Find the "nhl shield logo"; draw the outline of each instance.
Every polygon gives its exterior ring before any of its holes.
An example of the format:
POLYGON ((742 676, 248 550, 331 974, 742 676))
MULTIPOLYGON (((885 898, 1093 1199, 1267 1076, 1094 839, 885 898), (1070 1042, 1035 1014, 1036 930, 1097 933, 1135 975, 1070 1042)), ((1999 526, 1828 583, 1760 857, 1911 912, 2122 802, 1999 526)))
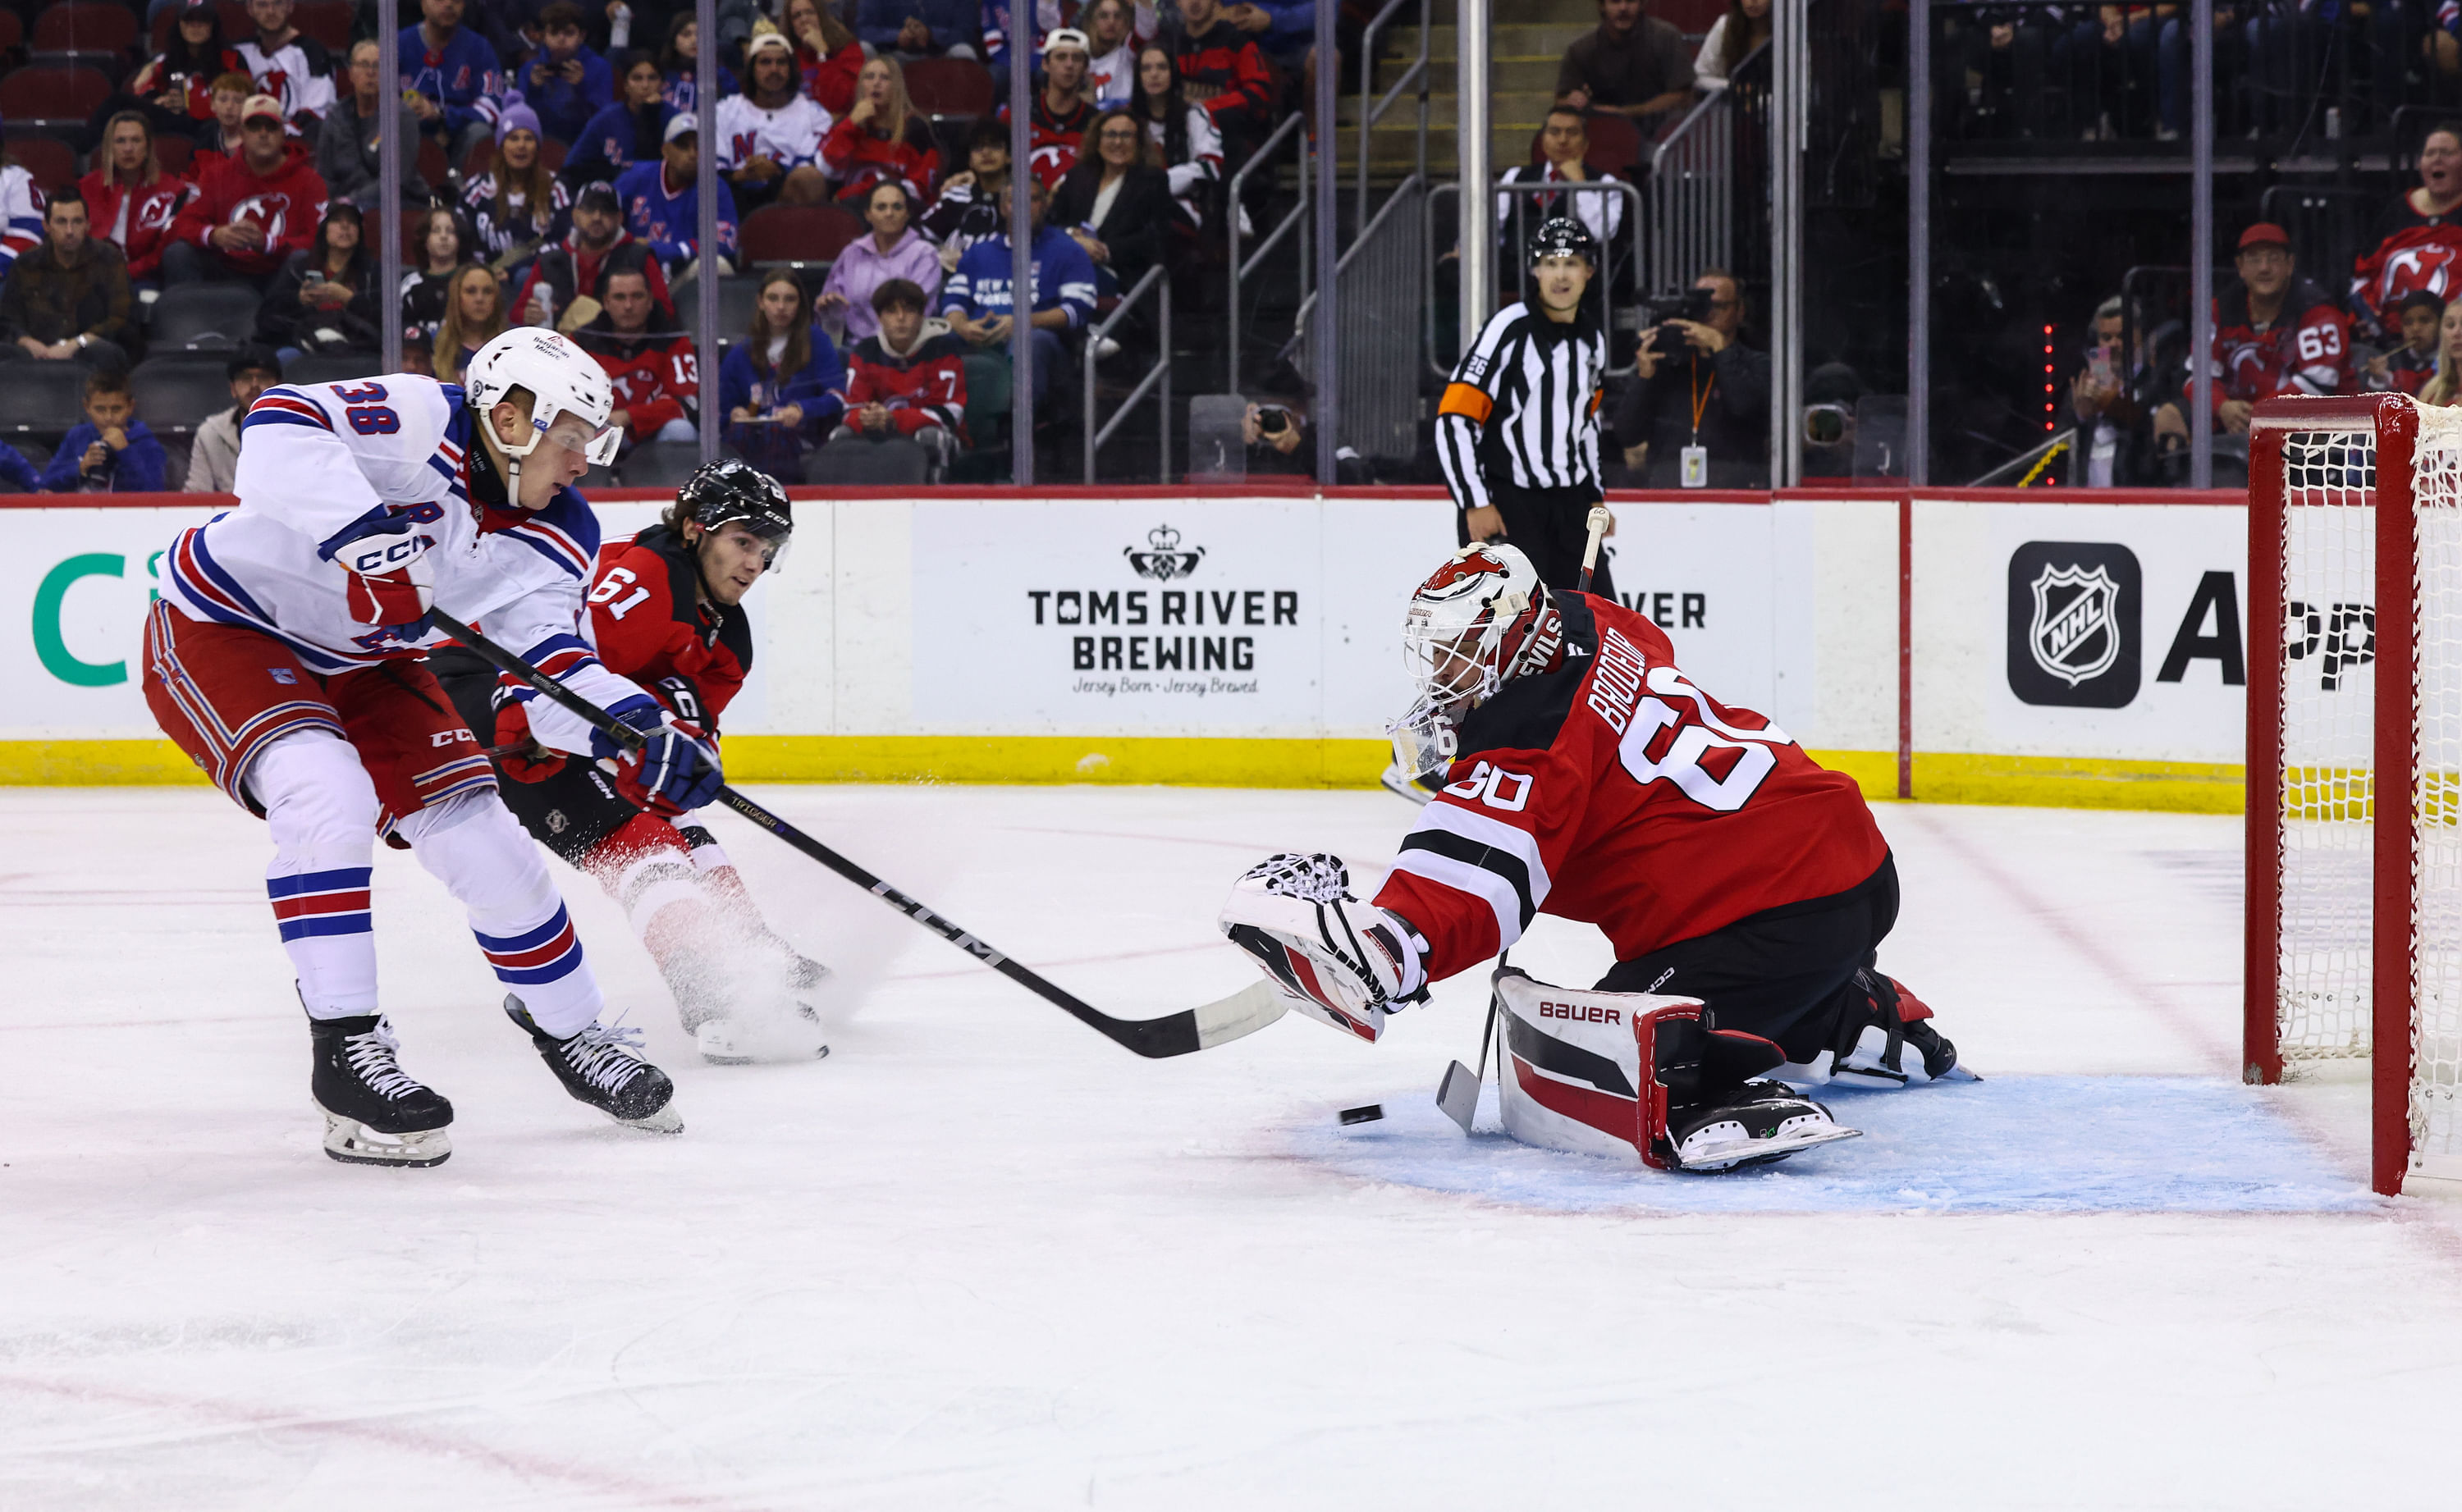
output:
POLYGON ((1124 547, 1122 552, 1139 576, 1165 582, 1189 577, 1205 554, 1205 548, 1181 549, 1179 532, 1164 523, 1149 532, 1147 548, 1124 547))
POLYGON ((2131 704, 2140 687, 2142 568, 2133 552, 2117 543, 2027 542, 2012 552, 2007 572, 2007 681, 2012 693, 2024 704, 2115 709, 2131 704))
POLYGON ((2038 667, 2073 688, 2108 671, 2117 659, 2120 648, 2117 620, 2118 587, 2103 565, 2087 571, 2072 566, 2058 568, 2046 564, 2032 584, 2034 613, 2027 643, 2038 667))

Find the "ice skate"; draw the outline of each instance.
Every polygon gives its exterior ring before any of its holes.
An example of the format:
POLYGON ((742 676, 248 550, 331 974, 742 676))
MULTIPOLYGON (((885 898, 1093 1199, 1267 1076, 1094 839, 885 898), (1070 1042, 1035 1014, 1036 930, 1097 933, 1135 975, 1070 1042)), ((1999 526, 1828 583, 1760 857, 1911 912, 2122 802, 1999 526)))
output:
POLYGON ((724 1015, 704 1019, 694 1029, 696 1043, 704 1061, 715 1066, 798 1062, 827 1058, 831 1047, 822 1040, 817 1013, 809 1004, 791 1004, 791 1014, 724 1015))
POLYGON ((594 1023, 565 1039, 551 1035, 537 1026, 517 995, 508 994, 504 1006, 508 1017, 530 1035, 543 1059, 573 1097, 602 1111, 618 1123, 655 1133, 680 1133, 683 1121, 671 1105, 674 1089, 671 1079, 637 1052, 642 1032, 594 1023))
POLYGON ((1717 1104, 1670 1118, 1674 1165, 1685 1172, 1712 1173, 1774 1162, 1807 1147, 1859 1137, 1862 1132, 1838 1125, 1825 1106, 1778 1081, 1752 1081, 1717 1104))
POLYGON ((310 1022, 314 1055, 311 1091, 325 1118, 324 1149, 330 1158, 339 1162, 422 1168, 442 1164, 451 1154, 447 1131, 454 1113, 449 1101, 401 1070, 397 1059, 398 1042, 383 1016, 374 1014, 310 1022))

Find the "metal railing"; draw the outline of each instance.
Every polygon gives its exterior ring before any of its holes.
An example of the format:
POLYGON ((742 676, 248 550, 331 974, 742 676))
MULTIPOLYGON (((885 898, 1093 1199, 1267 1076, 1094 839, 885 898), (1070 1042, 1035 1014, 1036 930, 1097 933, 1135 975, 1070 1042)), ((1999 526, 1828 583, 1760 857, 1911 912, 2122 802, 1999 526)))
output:
MULTIPOLYGON (((1511 245, 1519 249, 1526 234, 1528 200, 1542 196, 1620 196, 1627 203, 1618 232, 1629 239, 1631 258, 1642 257, 1645 202, 1639 186, 1619 180, 1574 186, 1560 181, 1501 182, 1492 185, 1492 193, 1515 197, 1511 245)), ((1432 184, 1422 202, 1423 271, 1429 287, 1434 287, 1436 255, 1436 206, 1441 198, 1459 195, 1459 183, 1448 182, 1432 184)), ((1438 351, 1436 303, 1423 299, 1422 347, 1429 369, 1438 376, 1449 376, 1458 352, 1449 358, 1438 351)), ((1595 276, 1592 287, 1599 289, 1608 329, 1616 330, 1613 281, 1605 267, 1595 276)), ((1517 299, 1526 294, 1527 267, 1517 255, 1515 263, 1517 299)), ((1610 372, 1618 375, 1634 371, 1630 364, 1610 372)), ((1643 279, 1637 272, 1633 284, 1637 296, 1643 279)), ((1640 296, 1625 307, 1630 310, 1639 308, 1640 296)), ((1461 331, 1463 341, 1471 340, 1477 332, 1461 331)))
POLYGON ((1379 35, 1410 0, 1390 0, 1365 27, 1360 47, 1359 123, 1354 221, 1355 235, 1365 238, 1370 220, 1369 202, 1372 129, 1404 93, 1415 83, 1418 113, 1414 173, 1394 191, 1397 197, 1414 182, 1426 180, 1428 173, 1428 136, 1430 109, 1431 0, 1418 0, 1418 49, 1415 60, 1384 95, 1371 102, 1379 35))
POLYGON ((1088 331, 1082 354, 1082 411, 1084 429, 1083 481, 1090 486, 1097 481, 1096 460, 1100 446, 1116 432, 1146 395, 1159 385, 1157 453, 1159 481, 1172 481, 1170 429, 1172 410, 1172 315, 1170 283, 1164 266, 1154 266, 1123 298, 1108 317, 1088 331), (1159 355, 1154 367, 1144 374, 1098 430, 1095 415, 1097 348, 1135 309, 1149 291, 1158 289, 1159 355))
MULTIPOLYGON (((1733 266, 1735 123, 1739 109, 1737 91, 1725 88, 1700 100, 1652 152, 1649 186, 1648 259, 1636 274, 1636 282, 1648 297, 1667 297, 1681 292, 1702 268, 1733 266)), ((1747 66, 1768 47, 1766 43, 1743 60, 1747 66)))
MULTIPOLYGON (((1412 351, 1420 342, 1417 311, 1428 305, 1424 260, 1411 239, 1415 224, 1413 198, 1423 186, 1414 178, 1399 185, 1336 265, 1337 357, 1334 377, 1340 444, 1369 456, 1408 456, 1413 450, 1418 419, 1419 387, 1412 351)), ((1297 312, 1294 360, 1321 389, 1327 381, 1314 361, 1311 296, 1297 312)))
MULTIPOLYGON (((1240 391, 1242 284, 1268 254, 1307 219, 1312 202, 1309 187, 1311 154, 1307 149, 1304 116, 1296 112, 1285 120, 1231 179, 1223 206, 1227 228, 1229 291, 1226 329, 1226 392, 1240 391), (1294 140, 1299 190, 1297 204, 1262 239, 1244 262, 1242 256, 1242 192, 1251 176, 1268 165, 1285 137, 1294 140)), ((1306 255, 1305 241, 1299 263, 1299 288, 1304 300, 1312 288, 1311 259, 1306 255)))

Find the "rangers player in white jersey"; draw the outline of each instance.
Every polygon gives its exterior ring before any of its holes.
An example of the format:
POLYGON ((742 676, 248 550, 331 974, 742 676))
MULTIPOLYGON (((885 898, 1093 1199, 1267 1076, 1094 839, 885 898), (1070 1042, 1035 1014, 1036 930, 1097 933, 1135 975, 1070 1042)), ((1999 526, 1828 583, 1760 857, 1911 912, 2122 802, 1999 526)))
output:
POLYGON ((490 340, 469 363, 466 390, 415 375, 270 388, 244 417, 233 509, 177 537, 146 631, 144 692, 160 725, 231 798, 266 820, 275 846, 267 889, 314 1043, 312 1093, 326 1118, 326 1152, 343 1162, 433 1166, 449 1155, 450 1103, 403 1071, 378 1000, 368 887, 375 839, 407 849, 462 903, 479 946, 509 991, 503 1006, 573 1097, 636 1128, 680 1132, 669 1077, 638 1054, 639 1031, 600 1024, 600 995, 542 855, 498 799, 486 755, 418 657, 445 638, 427 622, 433 608, 476 625, 649 736, 634 756, 543 699, 530 713, 539 741, 587 757, 619 757, 624 787, 689 809, 710 801, 722 780, 716 750, 637 686, 604 669, 579 633, 583 591, 598 542, 595 519, 571 483, 616 449, 609 381, 594 360, 558 333, 522 327, 490 340))

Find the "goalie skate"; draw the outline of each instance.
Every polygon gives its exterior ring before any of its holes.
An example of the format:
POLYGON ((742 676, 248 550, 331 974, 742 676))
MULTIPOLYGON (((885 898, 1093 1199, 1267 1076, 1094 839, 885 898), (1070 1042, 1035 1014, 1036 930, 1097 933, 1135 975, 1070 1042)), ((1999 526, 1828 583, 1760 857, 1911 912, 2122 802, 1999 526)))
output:
POLYGON ((1825 1106, 1777 1081, 1747 1082, 1729 1102, 1684 1119, 1672 1130, 1673 1164, 1681 1172, 1713 1173, 1775 1162, 1803 1149, 1859 1137, 1862 1132, 1838 1125, 1825 1106))

